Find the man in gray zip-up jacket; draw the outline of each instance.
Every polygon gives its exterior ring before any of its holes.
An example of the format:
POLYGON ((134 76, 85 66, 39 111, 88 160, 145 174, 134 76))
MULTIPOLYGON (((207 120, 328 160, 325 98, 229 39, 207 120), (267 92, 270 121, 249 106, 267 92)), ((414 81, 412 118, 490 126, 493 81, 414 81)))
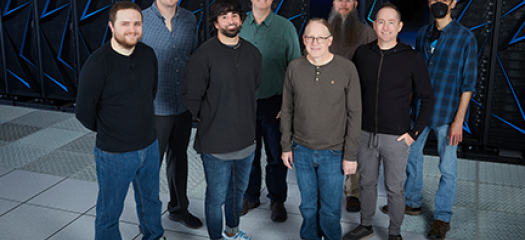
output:
POLYGON ((377 185, 380 161, 383 160, 386 192, 387 191, 390 222, 389 231, 389 240, 401 240, 400 229, 403 219, 405 204, 403 183, 410 144, 416 139, 427 123, 434 104, 434 100, 428 74, 422 56, 415 50, 398 40, 397 36, 402 27, 400 13, 394 5, 388 3, 381 6, 373 25, 378 37, 378 41, 359 47, 354 56, 354 61, 360 77, 363 109, 361 139, 357 159, 360 174, 361 200, 361 225, 347 234, 344 239, 362 239, 373 235, 372 222, 376 207, 377 197, 377 185), (411 127, 410 118, 410 97, 415 90, 422 103, 421 112, 416 122, 411 127))

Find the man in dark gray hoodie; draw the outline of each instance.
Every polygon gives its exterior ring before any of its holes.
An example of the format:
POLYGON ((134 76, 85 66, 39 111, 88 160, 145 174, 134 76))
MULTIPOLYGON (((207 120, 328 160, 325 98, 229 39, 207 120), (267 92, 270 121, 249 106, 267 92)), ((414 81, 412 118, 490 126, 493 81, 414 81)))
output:
POLYGON ((376 207, 377 197, 377 185, 380 161, 383 160, 385 183, 388 199, 390 223, 389 230, 389 240, 401 240, 400 230, 403 219, 405 205, 403 184, 409 148, 425 127, 433 108, 434 99, 429 77, 423 58, 418 52, 396 38, 402 28, 401 15, 396 6, 390 3, 385 3, 380 9, 373 24, 378 37, 378 41, 359 47, 354 56, 354 61, 360 76, 362 101, 363 106, 361 140, 357 157, 360 175, 361 199, 361 225, 347 234, 343 239, 362 239, 373 235, 372 222, 376 207), (416 91, 422 103, 417 121, 411 127, 410 112, 410 101, 413 91, 416 91))

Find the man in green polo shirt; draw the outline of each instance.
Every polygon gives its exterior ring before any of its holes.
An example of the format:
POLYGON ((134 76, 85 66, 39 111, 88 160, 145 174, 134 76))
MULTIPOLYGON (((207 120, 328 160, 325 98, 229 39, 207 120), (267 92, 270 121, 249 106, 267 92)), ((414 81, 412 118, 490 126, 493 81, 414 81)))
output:
POLYGON ((301 55, 297 32, 292 23, 272 11, 272 0, 251 0, 252 10, 248 15, 244 22, 239 36, 255 45, 263 55, 263 80, 257 92, 257 110, 256 149, 248 187, 244 195, 243 206, 241 215, 246 214, 249 210, 260 206, 261 172, 261 166, 260 159, 263 139, 267 158, 266 173, 266 184, 271 204, 271 220, 281 223, 287 219, 287 212, 284 206, 287 196, 287 186, 286 179, 288 170, 281 160, 282 149, 280 145, 281 133, 279 129, 280 125, 280 112, 282 100, 282 93, 284 76, 289 62, 301 55))

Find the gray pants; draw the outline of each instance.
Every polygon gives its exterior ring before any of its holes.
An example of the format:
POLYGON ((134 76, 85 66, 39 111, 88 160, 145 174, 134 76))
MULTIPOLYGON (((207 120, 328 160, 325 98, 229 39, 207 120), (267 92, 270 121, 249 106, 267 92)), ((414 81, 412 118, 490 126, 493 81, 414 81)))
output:
POLYGON ((375 134, 362 130, 359 150, 357 155, 358 169, 360 174, 361 200, 361 224, 365 226, 370 226, 377 207, 377 187, 379 172, 380 161, 383 160, 385 184, 388 200, 388 207, 390 220, 389 231, 389 235, 400 235, 400 230, 403 220, 405 207, 404 188, 403 183, 405 175, 407 159, 409 152, 409 147, 405 141, 396 141, 399 135, 379 134, 375 134))

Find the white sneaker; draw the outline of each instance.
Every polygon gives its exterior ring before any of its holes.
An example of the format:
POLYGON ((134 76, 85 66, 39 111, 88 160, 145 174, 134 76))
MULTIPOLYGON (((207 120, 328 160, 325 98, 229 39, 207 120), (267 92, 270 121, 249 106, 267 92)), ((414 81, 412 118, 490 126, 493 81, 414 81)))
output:
POLYGON ((239 231, 237 234, 231 237, 227 236, 224 231, 222 234, 222 236, 227 240, 252 240, 252 238, 251 238, 244 233, 245 232, 239 231))

